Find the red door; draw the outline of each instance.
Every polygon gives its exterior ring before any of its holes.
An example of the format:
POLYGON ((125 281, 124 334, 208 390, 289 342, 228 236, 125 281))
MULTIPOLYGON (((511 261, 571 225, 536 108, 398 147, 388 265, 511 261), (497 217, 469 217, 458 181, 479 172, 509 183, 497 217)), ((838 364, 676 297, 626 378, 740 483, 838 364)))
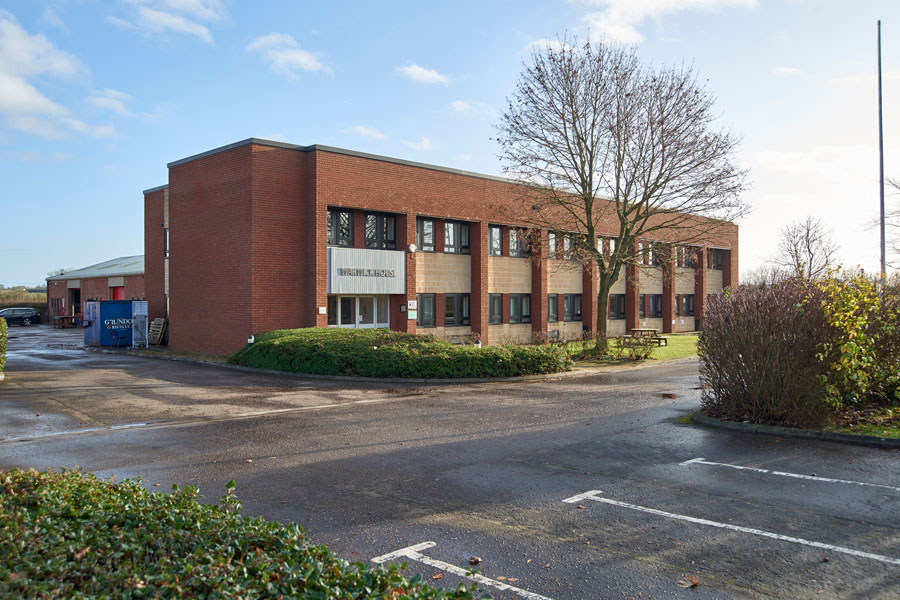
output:
POLYGON ((124 286, 118 286, 112 288, 112 300, 125 300, 125 290, 124 286))

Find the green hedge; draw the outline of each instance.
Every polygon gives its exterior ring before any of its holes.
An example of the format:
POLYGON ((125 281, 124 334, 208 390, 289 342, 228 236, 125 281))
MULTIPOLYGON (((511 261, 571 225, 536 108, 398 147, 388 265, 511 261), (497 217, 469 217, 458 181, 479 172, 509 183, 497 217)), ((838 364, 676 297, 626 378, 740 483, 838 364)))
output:
POLYGON ((2 598, 308 598, 351 599, 373 598, 422 599, 474 598, 472 591, 462 586, 452 591, 436 590, 421 583, 419 575, 408 580, 394 567, 384 568, 343 561, 325 547, 312 544, 298 524, 283 526, 261 518, 241 518, 231 482, 219 505, 199 504, 197 488, 174 489, 172 494, 150 493, 137 482, 127 481, 117 484, 73 471, 58 473, 15 470, 0 474, 0 592, 2 598))
POLYGON ((506 377, 567 371, 571 363, 564 349, 558 346, 494 346, 478 348, 472 346, 456 345, 428 336, 419 336, 381 329, 362 330, 310 328, 293 330, 280 330, 257 335, 253 346, 240 350, 229 358, 227 362, 253 367, 300 373, 332 375, 379 377, 437 378, 465 378, 506 377))
POLYGON ((0 372, 2 372, 4 368, 6 360, 6 354, 8 334, 8 324, 4 318, 0 317, 0 372))

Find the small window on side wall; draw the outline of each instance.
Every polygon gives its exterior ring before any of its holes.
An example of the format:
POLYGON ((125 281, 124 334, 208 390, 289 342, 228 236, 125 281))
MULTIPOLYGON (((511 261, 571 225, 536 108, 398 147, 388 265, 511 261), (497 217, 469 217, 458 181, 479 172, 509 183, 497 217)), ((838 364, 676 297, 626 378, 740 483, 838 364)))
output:
POLYGON ((489 294, 489 324, 502 324, 502 294, 489 294))
POLYGON ((558 322, 558 294, 548 294, 548 322, 558 322))
POLYGON ((502 256, 502 227, 498 225, 489 225, 489 256, 502 256))
POLYGON ((435 294, 417 294, 417 327, 435 327, 435 294))

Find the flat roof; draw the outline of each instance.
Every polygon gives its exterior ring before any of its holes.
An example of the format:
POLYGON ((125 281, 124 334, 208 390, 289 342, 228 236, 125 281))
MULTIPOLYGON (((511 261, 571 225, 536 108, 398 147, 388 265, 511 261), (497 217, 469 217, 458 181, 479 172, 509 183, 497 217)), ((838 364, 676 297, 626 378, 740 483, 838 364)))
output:
POLYGON ((120 257, 82 268, 73 270, 56 276, 48 277, 46 281, 58 281, 74 279, 86 279, 98 277, 111 277, 133 275, 144 275, 144 255, 129 256, 120 257))
MULTIPOLYGON (((249 144, 254 144, 300 151, 304 152, 317 151, 328 152, 414 167, 507 183, 522 183, 508 178, 446 167, 385 156, 318 144, 305 146, 258 138, 250 138, 193 155, 168 163, 169 168, 249 144)), ((146 193, 163 189, 166 185, 144 191, 146 193)))

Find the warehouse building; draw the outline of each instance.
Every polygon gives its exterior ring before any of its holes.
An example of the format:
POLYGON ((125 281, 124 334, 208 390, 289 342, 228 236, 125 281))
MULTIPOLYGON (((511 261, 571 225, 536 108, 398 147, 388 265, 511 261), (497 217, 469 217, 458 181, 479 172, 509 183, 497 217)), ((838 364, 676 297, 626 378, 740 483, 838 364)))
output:
POLYGON ((145 291, 144 270, 144 255, 136 255, 117 258, 47 278, 48 307, 50 319, 61 316, 76 317, 81 315, 83 302, 95 300, 143 300, 145 291))
MULTIPOLYGON (((530 341, 535 335, 573 339, 594 327, 597 305, 597 270, 566 259, 567 235, 538 231, 542 243, 526 247, 525 223, 514 216, 524 210, 521 186, 507 179, 319 145, 301 146, 252 138, 170 163, 168 184, 145 191, 145 279, 150 318, 169 317, 169 346, 175 350, 208 353, 231 353, 243 345, 251 333, 297 327, 387 327, 400 331, 431 334, 458 342, 476 338, 487 344, 530 341)), ((692 331, 701 323, 706 298, 737 281, 737 225, 726 223, 704 244, 680 249, 666 263, 653 256, 653 239, 645 242, 647 265, 629 267, 611 291, 608 330, 611 336, 642 325, 666 332, 692 331)), ((611 223, 606 235, 615 236, 618 226, 611 223)))

